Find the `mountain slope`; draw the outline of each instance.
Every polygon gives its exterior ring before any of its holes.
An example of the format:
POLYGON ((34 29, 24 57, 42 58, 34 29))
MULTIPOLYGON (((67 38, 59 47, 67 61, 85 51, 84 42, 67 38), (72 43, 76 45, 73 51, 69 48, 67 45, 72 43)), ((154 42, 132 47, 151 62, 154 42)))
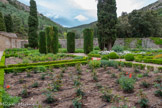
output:
MULTIPOLYGON (((28 23, 29 9, 30 11, 29 6, 24 5, 26 4, 21 3, 16 0, 0 0, 0 11, 4 14, 2 15, 11 14, 13 18, 14 28, 14 33, 15 31, 18 35, 19 36, 25 36, 26 38, 27 34, 28 28, 28 23)), ((39 22, 39 30, 43 30, 46 26, 57 26, 61 34, 64 30, 64 28, 60 25, 54 22, 48 18, 42 15, 43 14, 38 14, 39 22)))

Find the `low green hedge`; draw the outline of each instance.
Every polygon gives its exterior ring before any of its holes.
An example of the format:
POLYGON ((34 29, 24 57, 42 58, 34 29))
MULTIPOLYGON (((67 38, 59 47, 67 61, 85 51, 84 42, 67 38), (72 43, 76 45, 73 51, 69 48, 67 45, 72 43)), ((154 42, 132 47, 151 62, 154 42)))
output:
POLYGON ((82 59, 72 60, 65 60, 55 61, 43 62, 35 63, 21 64, 16 64, 4 66, 0 66, 0 68, 6 68, 19 67, 31 66, 44 65, 56 64, 61 63, 73 62, 80 61, 84 61, 88 59, 86 58, 82 59))
POLYGON ((88 54, 88 57, 101 57, 101 55, 99 54, 88 54))
POLYGON ((127 67, 132 67, 133 65, 133 63, 131 62, 124 62, 124 65, 127 67))
POLYGON ((140 69, 145 70, 146 65, 142 64, 135 63, 134 62, 133 67, 136 68, 140 69))
MULTIPOLYGON (((44 65, 42 66, 49 67, 53 66, 55 68, 64 67, 65 65, 68 66, 76 66, 74 65, 79 63, 82 64, 87 64, 88 63, 87 59, 86 61, 78 61, 66 62, 62 63, 50 64, 44 65)), ((40 67, 38 66, 25 66, 21 67, 12 67, 3 69, 5 70, 5 73, 11 73, 16 70, 16 71, 21 72, 25 71, 27 69, 32 69, 36 67, 40 67)))

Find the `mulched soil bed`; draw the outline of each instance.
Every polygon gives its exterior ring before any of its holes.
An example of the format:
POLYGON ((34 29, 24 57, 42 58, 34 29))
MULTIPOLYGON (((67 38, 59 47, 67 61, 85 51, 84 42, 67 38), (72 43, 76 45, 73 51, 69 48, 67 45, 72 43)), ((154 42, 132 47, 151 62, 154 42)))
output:
MULTIPOLYGON (((31 72, 32 77, 28 78, 27 76, 27 72, 21 73, 15 76, 12 74, 6 74, 5 77, 5 87, 10 84, 11 88, 6 90, 10 95, 17 96, 21 96, 21 90, 22 92, 24 86, 28 86, 27 87, 29 94, 30 95, 26 98, 22 98, 20 103, 27 104, 38 104, 42 106, 42 108, 73 108, 72 104, 72 100, 76 97, 76 88, 74 88, 74 84, 73 80, 74 76, 77 76, 75 67, 68 67, 63 75, 62 81, 62 85, 61 90, 57 92, 53 92, 55 97, 57 101, 51 104, 47 104, 45 101, 46 97, 44 94, 46 90, 49 86, 55 79, 57 75, 61 73, 62 69, 53 69, 52 72, 49 70, 45 73, 39 73, 35 74, 31 72), (38 88, 32 88, 31 86, 35 81, 39 83, 38 88), (41 80, 40 78, 43 74, 47 74, 45 78, 45 80, 41 80), (22 82, 19 80, 23 80, 22 82)), ((127 103, 127 105, 131 108, 131 106, 136 106, 136 108, 139 108, 138 102, 139 98, 138 94, 140 89, 143 89, 144 93, 146 93, 147 97, 148 97, 149 101, 150 108, 154 106, 153 108, 162 108, 162 103, 161 98, 155 96, 154 93, 157 89, 153 85, 155 83, 155 79, 159 76, 161 76, 162 77, 161 73, 156 73, 156 74, 152 72, 149 73, 149 77, 144 77, 136 81, 135 88, 133 93, 123 93, 123 92, 120 87, 116 82, 117 78, 112 78, 112 73, 115 73, 117 77, 120 73, 118 69, 112 68, 110 67, 106 69, 102 68, 96 69, 98 78, 98 82, 93 81, 92 75, 91 73, 91 69, 89 69, 87 65, 85 66, 86 65, 82 66, 81 65, 82 72, 81 79, 82 87, 81 87, 85 94, 85 97, 84 95, 82 100, 83 106, 83 108, 112 108, 110 107, 117 105, 114 103, 108 103, 104 102, 101 98, 102 94, 96 86, 97 83, 101 84, 102 86, 106 86, 112 89, 112 94, 123 96, 128 98, 127 103), (141 87, 140 84, 144 80, 152 84, 152 86, 151 87, 146 89, 141 87), (109 69, 111 73, 107 73, 109 69)), ((12 108, 33 108, 33 106, 25 106, 18 104, 20 105, 16 105, 12 108)), ((130 68, 123 68, 121 69, 125 72, 131 73, 134 72, 134 69, 130 68)), ((146 71, 140 71, 143 73, 146 71)), ((122 102, 119 103, 122 104, 122 102)))

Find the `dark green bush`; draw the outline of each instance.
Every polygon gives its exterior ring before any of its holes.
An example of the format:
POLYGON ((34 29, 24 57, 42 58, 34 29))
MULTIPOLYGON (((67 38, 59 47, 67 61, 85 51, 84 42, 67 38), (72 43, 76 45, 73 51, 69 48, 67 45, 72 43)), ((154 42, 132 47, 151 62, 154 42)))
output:
POLYGON ((120 57, 116 54, 118 53, 112 52, 109 54, 109 58, 112 59, 118 59, 120 57))
POLYGON ((67 37, 67 51, 70 53, 74 53, 75 51, 75 33, 73 32, 68 32, 67 37))
POLYGON ((86 29, 83 31, 84 37, 84 53, 87 54, 91 52, 92 50, 93 52, 93 30, 91 29, 86 29))
POLYGON ((47 39, 47 51, 48 53, 52 53, 51 48, 51 43, 50 30, 51 27, 46 27, 45 31, 47 39))
POLYGON ((42 53, 46 54, 47 53, 46 42, 46 38, 44 30, 43 32, 42 30, 39 34, 39 52, 42 53))
POLYGON ((56 54, 58 53, 58 49, 59 45, 58 47, 59 43, 58 36, 58 31, 57 27, 53 26, 53 30, 54 32, 52 40, 52 43, 50 44, 53 44, 53 53, 56 54))
POLYGON ((125 60, 128 61, 134 61, 134 55, 132 54, 126 54, 125 56, 125 60))

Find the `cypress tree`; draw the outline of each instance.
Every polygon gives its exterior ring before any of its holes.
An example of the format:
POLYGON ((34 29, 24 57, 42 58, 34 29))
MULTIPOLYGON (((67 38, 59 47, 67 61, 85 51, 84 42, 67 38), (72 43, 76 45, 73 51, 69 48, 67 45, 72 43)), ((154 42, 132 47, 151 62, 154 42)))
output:
POLYGON ((117 20, 117 16, 116 9, 117 11, 116 4, 116 0, 98 0, 98 7, 97 5, 98 9, 97 13, 98 15, 98 25, 97 23, 99 36, 98 38, 100 49, 101 49, 103 50, 106 46, 107 50, 111 50, 112 47, 116 39, 116 28, 117 20))
POLYGON ((87 54, 91 52, 92 50, 93 52, 93 30, 91 29, 86 29, 83 31, 84 39, 84 53, 87 54))
POLYGON ((2 12, 0 12, 0 31, 6 31, 5 25, 3 17, 2 12))
POLYGON ((28 19, 28 23, 29 29, 28 33, 29 39, 28 37, 29 45, 29 46, 33 48, 37 48, 38 46, 38 36, 37 32, 38 28, 38 24, 37 9, 36 2, 34 0, 30 0, 30 15, 28 19))
POLYGON ((47 52, 46 45, 47 47, 46 42, 46 36, 44 31, 41 31, 39 34, 39 52, 42 53, 46 54, 47 52))
POLYGON ((7 15, 4 17, 6 29, 7 32, 13 32, 13 23, 11 15, 9 15, 11 14, 7 15))
POLYGON ((53 27, 53 33, 54 31, 53 35, 52 42, 51 42, 54 55, 55 54, 59 53, 58 52, 59 43, 58 36, 58 31, 57 27, 53 26, 52 29, 53 27))
POLYGON ((73 32, 68 32, 67 37, 67 51, 70 53, 74 53, 75 51, 75 33, 73 32))
POLYGON ((51 48, 51 42, 50 31, 50 27, 46 27, 45 31, 47 39, 47 51, 48 53, 52 53, 51 48))

